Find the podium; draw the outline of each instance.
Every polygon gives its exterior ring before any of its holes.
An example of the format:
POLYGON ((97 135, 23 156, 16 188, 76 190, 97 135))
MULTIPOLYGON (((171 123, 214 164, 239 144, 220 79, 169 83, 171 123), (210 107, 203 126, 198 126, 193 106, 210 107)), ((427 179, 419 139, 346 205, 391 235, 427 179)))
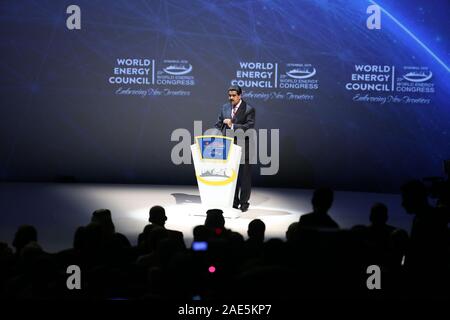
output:
POLYGON ((224 217, 237 217, 239 211, 232 208, 236 186, 242 150, 240 146, 234 144, 233 138, 216 135, 195 136, 195 142, 191 147, 191 151, 203 210, 211 209, 215 208, 224 210, 224 217))

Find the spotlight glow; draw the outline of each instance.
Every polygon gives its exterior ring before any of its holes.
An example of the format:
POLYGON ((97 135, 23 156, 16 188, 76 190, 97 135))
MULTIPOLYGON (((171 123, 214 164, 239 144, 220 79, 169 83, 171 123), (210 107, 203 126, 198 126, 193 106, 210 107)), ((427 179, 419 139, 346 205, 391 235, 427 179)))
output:
POLYGON ((392 20, 412 38, 440 64, 447 70, 445 71, 450 71, 450 69, 442 59, 441 59, 412 32, 390 13, 385 9, 374 1, 373 0, 369 0, 369 2, 378 6, 379 6, 381 11, 383 12, 392 20))

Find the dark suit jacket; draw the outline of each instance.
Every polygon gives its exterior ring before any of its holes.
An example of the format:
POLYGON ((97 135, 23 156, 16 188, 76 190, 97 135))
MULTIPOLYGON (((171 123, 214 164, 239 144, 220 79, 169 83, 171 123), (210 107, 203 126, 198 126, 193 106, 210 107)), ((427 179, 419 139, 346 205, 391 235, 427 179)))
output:
MULTIPOLYGON (((168 233, 169 239, 171 239, 181 248, 185 249, 186 247, 185 245, 183 233, 179 231, 167 229, 164 227, 163 227, 168 233)), ((138 246, 139 246, 143 243, 144 239, 144 233, 140 233, 138 236, 138 246)), ((151 227, 156 225, 151 223, 146 226, 148 228, 153 228, 151 227)))
POLYGON ((339 225, 327 214, 318 214, 313 212, 301 216, 298 224, 299 228, 312 228, 323 229, 321 228, 328 229, 339 229, 339 225))
MULTIPOLYGON (((241 129, 245 131, 250 128, 254 128, 255 124, 255 108, 254 108, 248 104, 243 100, 233 120, 233 130, 241 129)), ((222 122, 223 120, 228 118, 231 119, 231 114, 232 108, 230 103, 227 103, 222 106, 218 116, 218 120, 215 125, 216 128, 221 131, 224 136, 226 134, 225 130, 230 128, 222 122)))
MULTIPOLYGON (((245 131, 255 126, 255 109, 243 100, 242 100, 241 104, 235 116, 232 120, 233 124, 233 130, 241 129, 245 131)), ((231 118, 232 107, 230 103, 225 103, 221 108, 215 127, 222 132, 222 135, 226 136, 226 129, 232 130, 228 126, 223 123, 223 119, 231 118)), ((245 163, 248 163, 249 161, 250 140, 245 136, 245 146, 244 157, 245 163)), ((237 139, 235 137, 235 143, 237 143, 237 139)))

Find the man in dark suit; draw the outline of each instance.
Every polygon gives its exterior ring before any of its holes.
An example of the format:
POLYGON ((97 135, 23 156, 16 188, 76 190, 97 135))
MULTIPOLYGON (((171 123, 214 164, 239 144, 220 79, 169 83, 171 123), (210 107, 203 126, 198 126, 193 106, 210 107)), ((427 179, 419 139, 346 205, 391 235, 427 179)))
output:
MULTIPOLYGON (((215 127, 221 131, 224 136, 226 135, 226 130, 234 130, 241 129, 245 131, 255 126, 255 109, 247 103, 241 98, 242 90, 240 86, 231 86, 228 90, 229 103, 224 104, 221 108, 215 127)), ((245 150, 244 155, 245 163, 240 165, 233 206, 235 209, 240 208, 243 213, 249 209, 249 200, 251 192, 251 168, 249 158, 249 140, 246 136, 245 143, 245 150)))
POLYGON ((167 229, 165 227, 165 223, 167 219, 165 213, 165 209, 161 206, 156 205, 151 208, 149 212, 149 220, 150 224, 146 225, 143 232, 138 236, 138 246, 141 246, 145 240, 145 235, 149 233, 154 227, 161 227, 167 231, 168 238, 174 241, 179 248, 186 249, 185 245, 183 233, 179 231, 167 229))
POLYGON ((329 216, 328 212, 332 205, 334 196, 332 190, 328 188, 320 188, 315 190, 312 198, 313 212, 303 215, 300 218, 298 226, 300 228, 327 229, 339 229, 339 225, 329 216))

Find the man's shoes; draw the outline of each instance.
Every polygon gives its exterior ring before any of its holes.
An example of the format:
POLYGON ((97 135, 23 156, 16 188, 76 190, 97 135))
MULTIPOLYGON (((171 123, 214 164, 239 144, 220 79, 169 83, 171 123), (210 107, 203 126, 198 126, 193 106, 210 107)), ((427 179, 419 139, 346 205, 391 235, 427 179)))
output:
POLYGON ((244 212, 248 211, 249 207, 249 206, 248 202, 247 204, 241 204, 240 209, 243 213, 244 212))
POLYGON ((233 208, 238 209, 239 209, 239 204, 233 204, 233 208))

